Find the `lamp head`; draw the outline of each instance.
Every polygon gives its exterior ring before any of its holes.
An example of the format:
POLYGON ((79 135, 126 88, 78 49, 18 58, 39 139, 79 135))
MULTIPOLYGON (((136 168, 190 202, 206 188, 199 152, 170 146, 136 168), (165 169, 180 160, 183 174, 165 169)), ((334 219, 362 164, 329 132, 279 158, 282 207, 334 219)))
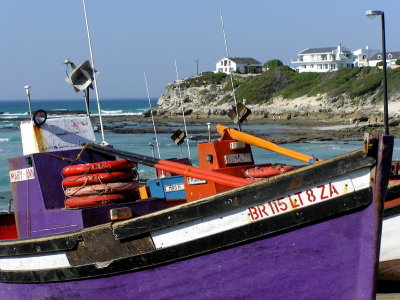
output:
POLYGON ((29 85, 25 85, 24 88, 26 92, 26 93, 29 97, 30 91, 31 86, 29 85))
POLYGON ((374 18, 376 16, 380 16, 384 14, 384 12, 383 11, 373 10, 367 10, 365 14, 366 14, 366 16, 370 18, 374 18))

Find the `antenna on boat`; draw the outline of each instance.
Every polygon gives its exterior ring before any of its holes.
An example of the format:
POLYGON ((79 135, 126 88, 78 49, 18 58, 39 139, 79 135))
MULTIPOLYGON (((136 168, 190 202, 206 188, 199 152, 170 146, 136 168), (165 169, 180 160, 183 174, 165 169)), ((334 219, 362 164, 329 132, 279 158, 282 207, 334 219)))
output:
MULTIPOLYGON (((230 80, 231 84, 233 97, 234 101, 234 106, 235 104, 237 115, 237 119, 240 132, 241 130, 241 123, 239 120, 239 111, 238 104, 236 98, 234 85, 233 80, 233 76, 231 71, 229 67, 229 70, 230 80)), ((229 58, 229 54, 227 40, 224 26, 224 22, 223 18, 222 9, 221 0, 218 0, 218 1, 220 8, 220 13, 221 25, 223 33, 224 40, 225 46, 225 53, 227 58, 229 58)))
MULTIPOLYGON (((94 82, 94 86, 96 97, 97 104, 99 117, 100 127, 102 138, 102 144, 107 144, 107 142, 105 141, 102 117, 99 99, 98 88, 96 76, 96 72, 94 71, 93 74, 94 82)), ((95 68, 92 50, 92 46, 91 41, 89 28, 87 14, 86 9, 86 5, 85 0, 82 0, 83 4, 85 20, 87 35, 89 47, 90 57, 92 69, 95 70, 95 68)))
POLYGON ((174 61, 175 64, 176 76, 177 81, 179 97, 181 100, 182 114, 184 126, 184 129, 186 137, 185 141, 187 145, 188 153, 188 157, 190 161, 191 159, 191 154, 190 150, 189 139, 187 131, 186 121, 185 117, 184 104, 182 96, 180 87, 178 70, 176 58, 174 61))
POLYGON ((152 120, 153 127, 156 143, 157 150, 158 154, 158 157, 161 158, 159 146, 157 135, 154 118, 151 102, 149 93, 147 80, 146 73, 144 73, 144 77, 145 81, 147 95, 149 104, 150 112, 152 120))
POLYGON ((30 90, 31 86, 29 85, 25 85, 24 88, 26 92, 28 100, 29 112, 31 120, 31 121, 33 120, 32 117, 31 100, 30 95, 30 90))

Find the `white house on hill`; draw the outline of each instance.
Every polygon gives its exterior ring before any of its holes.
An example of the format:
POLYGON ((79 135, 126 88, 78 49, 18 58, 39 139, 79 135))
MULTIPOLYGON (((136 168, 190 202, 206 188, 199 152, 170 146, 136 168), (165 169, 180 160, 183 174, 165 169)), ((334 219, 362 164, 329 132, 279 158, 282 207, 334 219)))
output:
POLYGON ((353 55, 354 65, 356 67, 360 67, 369 66, 370 64, 370 60, 373 56, 379 52, 378 50, 373 50, 368 48, 368 46, 367 45, 365 49, 360 49, 353 51, 353 55))
POLYGON ((262 64, 258 61, 252 58, 227 57, 225 57, 216 63, 216 68, 214 72, 216 73, 221 72, 228 74, 231 72, 238 72, 243 74, 250 73, 261 73, 262 71, 262 64))
POLYGON ((295 65, 298 72, 324 72, 333 71, 344 68, 349 68, 354 67, 353 54, 350 50, 340 45, 336 47, 312 48, 308 48, 298 53, 298 59, 290 62, 295 65))
MULTIPOLYGON (((386 60, 387 68, 392 68, 396 66, 396 64, 395 63, 398 58, 400 58, 400 51, 397 51, 393 52, 387 52, 386 55, 386 60)), ((370 58, 369 62, 369 66, 376 66, 379 62, 383 61, 383 57, 382 53, 378 53, 376 54, 370 58)))

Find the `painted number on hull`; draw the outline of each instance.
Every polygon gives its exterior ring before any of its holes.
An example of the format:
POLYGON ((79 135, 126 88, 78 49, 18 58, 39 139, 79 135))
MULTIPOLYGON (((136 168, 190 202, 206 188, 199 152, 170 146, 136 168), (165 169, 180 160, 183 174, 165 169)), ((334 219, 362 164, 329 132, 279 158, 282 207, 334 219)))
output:
POLYGON ((345 194, 354 190, 350 179, 334 183, 330 182, 308 189, 296 192, 287 196, 278 198, 273 201, 261 204, 248 208, 247 211, 250 221, 256 221, 268 218, 291 211, 315 204, 324 201, 329 200, 341 195, 345 194))
POLYGON ((33 167, 31 167, 29 168, 22 169, 11 171, 9 172, 10 182, 16 182, 29 180, 35 178, 34 174, 34 170, 33 167))

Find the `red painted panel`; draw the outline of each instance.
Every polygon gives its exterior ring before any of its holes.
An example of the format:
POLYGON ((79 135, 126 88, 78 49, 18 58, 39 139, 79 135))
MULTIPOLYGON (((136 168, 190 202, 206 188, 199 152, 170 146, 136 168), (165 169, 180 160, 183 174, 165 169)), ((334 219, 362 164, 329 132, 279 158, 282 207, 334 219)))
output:
POLYGON ((11 213, 9 214, 0 214, 0 240, 5 240, 14 239, 18 238, 17 233, 14 215, 15 214, 11 213))

